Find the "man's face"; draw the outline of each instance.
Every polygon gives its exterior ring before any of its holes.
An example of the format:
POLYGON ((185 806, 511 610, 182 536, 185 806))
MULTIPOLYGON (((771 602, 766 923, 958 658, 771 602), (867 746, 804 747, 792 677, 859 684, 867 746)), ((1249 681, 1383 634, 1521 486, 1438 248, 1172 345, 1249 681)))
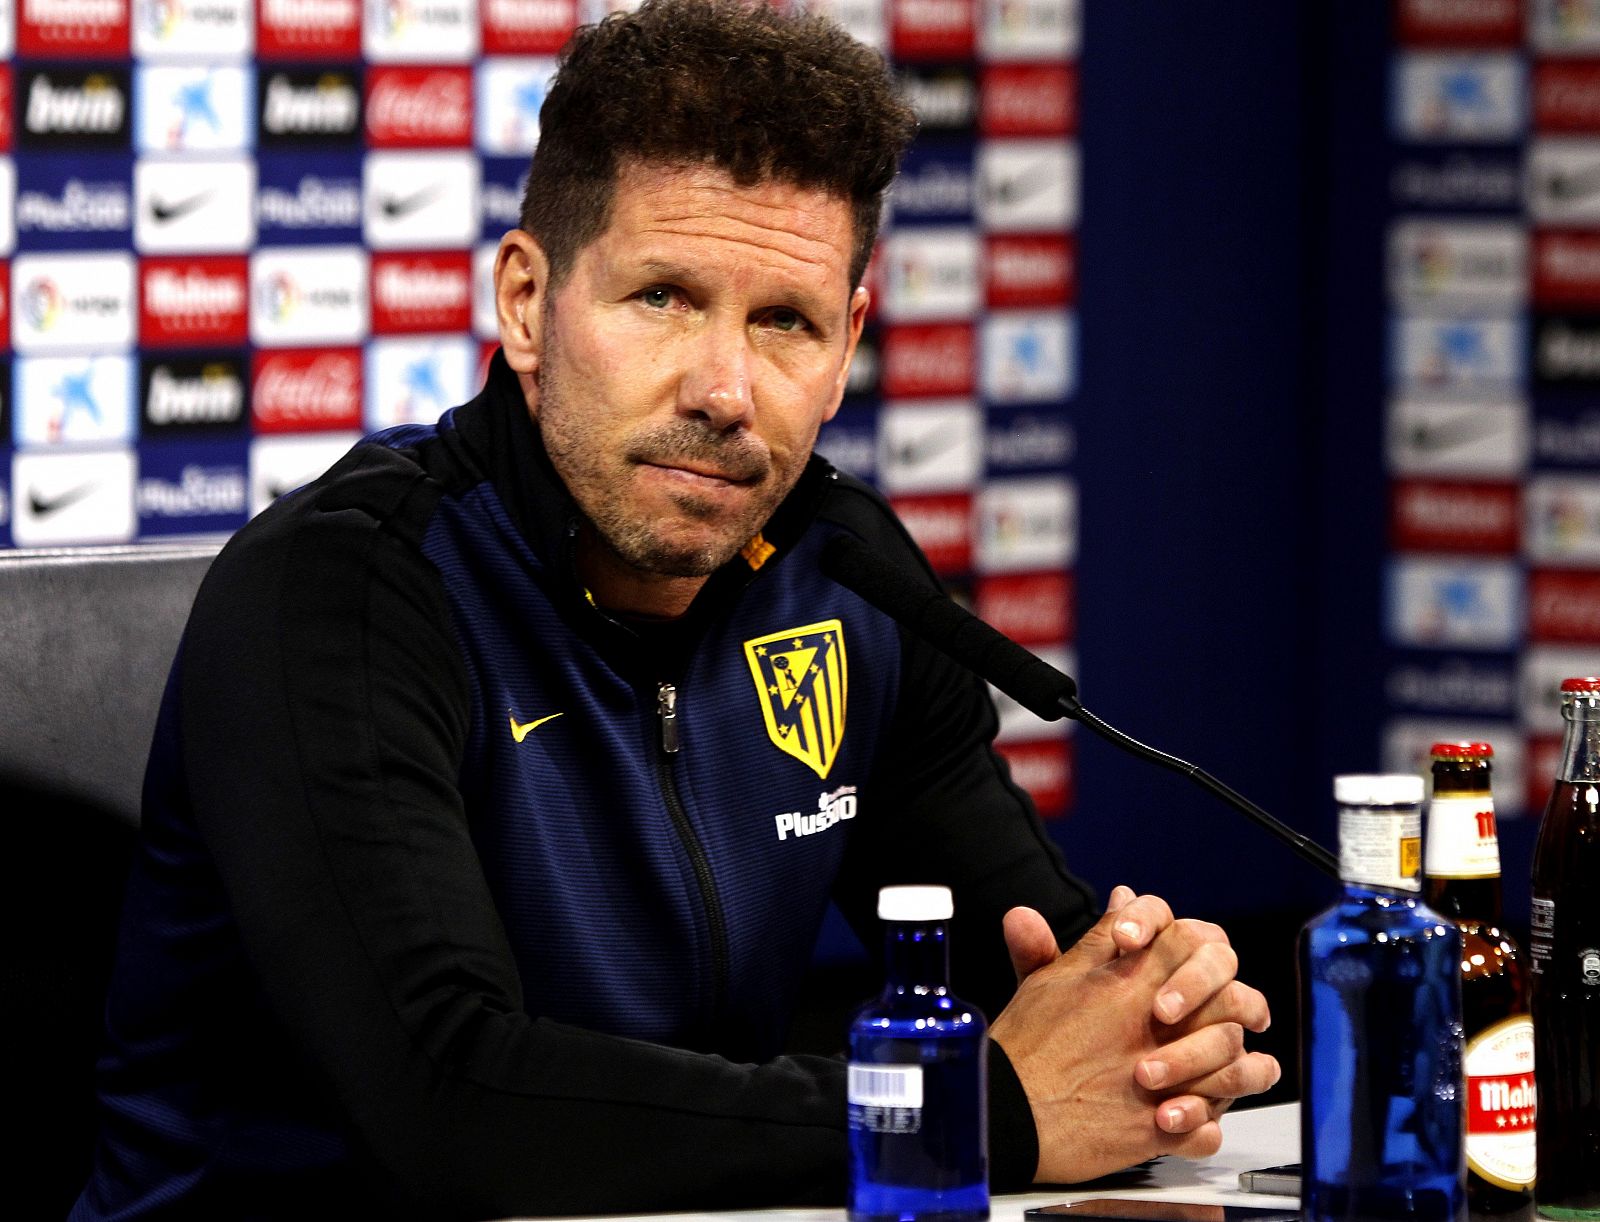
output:
POLYGON ((724 563, 757 532, 800 476, 822 423, 836 412, 866 308, 866 292, 852 289, 848 276, 853 237, 850 206, 837 196, 774 181, 743 187, 714 167, 674 168, 633 163, 619 173, 608 229, 578 254, 566 280, 546 298, 540 329, 537 383, 529 401, 555 468, 610 552, 630 570, 672 577, 703 577, 724 563))

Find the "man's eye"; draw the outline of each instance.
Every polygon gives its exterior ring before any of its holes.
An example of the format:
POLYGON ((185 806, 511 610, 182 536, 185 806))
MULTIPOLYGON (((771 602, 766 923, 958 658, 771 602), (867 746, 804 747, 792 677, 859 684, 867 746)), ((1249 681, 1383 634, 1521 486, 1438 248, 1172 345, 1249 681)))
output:
POLYGON ((643 291, 640 295, 640 299, 648 306, 659 309, 663 309, 671 305, 673 298, 672 291, 666 287, 654 286, 643 291))
POLYGON ((801 331, 809 325, 804 316, 791 309, 776 309, 769 316, 769 322, 775 329, 785 332, 801 331))

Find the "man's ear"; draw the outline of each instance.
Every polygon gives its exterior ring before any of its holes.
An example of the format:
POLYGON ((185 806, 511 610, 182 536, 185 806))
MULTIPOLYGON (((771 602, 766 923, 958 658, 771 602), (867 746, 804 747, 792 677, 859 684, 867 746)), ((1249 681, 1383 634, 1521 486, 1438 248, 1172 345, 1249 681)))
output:
POLYGON ((848 380, 850 366, 856 351, 870 303, 870 294, 864 286, 857 286, 853 291, 850 303, 847 324, 847 342, 845 356, 837 377, 831 405, 822 417, 824 423, 832 419, 839 409, 848 380))
POLYGON ((549 264, 541 246, 533 236, 520 229, 505 233, 497 251, 494 268, 495 303, 500 343, 508 364, 520 377, 531 408, 536 410, 536 391, 542 348, 542 325, 549 282, 549 264))

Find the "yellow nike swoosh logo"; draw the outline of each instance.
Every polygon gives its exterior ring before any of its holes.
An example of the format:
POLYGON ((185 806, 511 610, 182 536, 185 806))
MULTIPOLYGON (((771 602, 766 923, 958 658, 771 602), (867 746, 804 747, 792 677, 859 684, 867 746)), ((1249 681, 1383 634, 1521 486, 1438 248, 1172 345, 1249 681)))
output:
POLYGON ((547 722, 564 715, 563 713, 557 713, 524 723, 519 723, 515 718, 514 714, 510 714, 510 728, 514 741, 519 744, 524 740, 528 733, 547 722))

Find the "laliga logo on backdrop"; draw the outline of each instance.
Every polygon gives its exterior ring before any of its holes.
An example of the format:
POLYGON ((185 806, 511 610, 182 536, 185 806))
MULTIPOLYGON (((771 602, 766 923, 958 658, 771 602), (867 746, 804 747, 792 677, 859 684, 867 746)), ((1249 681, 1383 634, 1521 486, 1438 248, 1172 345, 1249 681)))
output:
POLYGON ((42 331, 51 329, 60 318, 64 307, 64 298, 58 286, 47 277, 41 276, 30 282, 21 295, 20 307, 23 315, 35 329, 42 331))
POLYGON ((259 291, 259 304, 267 316, 276 321, 288 320, 297 310, 301 300, 300 290, 289 273, 280 270, 264 282, 259 291))
POLYGON ((186 13, 181 0, 155 0, 143 7, 147 27, 157 39, 166 40, 181 23, 186 13))
POLYGON ((380 24, 390 35, 401 35, 414 22, 408 0, 373 0, 371 8, 379 10, 380 24))

